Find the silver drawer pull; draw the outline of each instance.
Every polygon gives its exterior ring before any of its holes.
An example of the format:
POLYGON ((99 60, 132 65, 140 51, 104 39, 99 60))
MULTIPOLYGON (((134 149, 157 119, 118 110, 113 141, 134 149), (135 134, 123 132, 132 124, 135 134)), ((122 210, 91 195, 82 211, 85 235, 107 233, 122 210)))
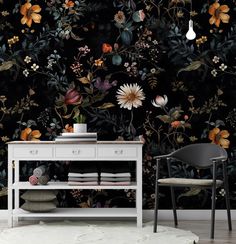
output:
POLYGON ((38 150, 31 150, 29 151, 31 155, 37 155, 38 154, 38 150))
POLYGON ((121 149, 119 150, 115 150, 115 154, 118 155, 122 155, 123 154, 123 150, 121 149))
POLYGON ((80 153, 80 149, 76 149, 78 150, 72 150, 72 154, 74 155, 78 155, 80 153))

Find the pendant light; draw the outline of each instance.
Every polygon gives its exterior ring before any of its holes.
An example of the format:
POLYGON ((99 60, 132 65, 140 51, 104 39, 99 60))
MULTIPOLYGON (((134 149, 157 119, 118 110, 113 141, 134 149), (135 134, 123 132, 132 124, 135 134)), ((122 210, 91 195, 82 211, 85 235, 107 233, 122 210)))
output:
POLYGON ((192 7, 192 0, 190 0, 190 13, 189 28, 187 34, 186 32, 186 37, 188 40, 192 40, 196 38, 196 34, 193 29, 193 20, 191 19, 192 7))

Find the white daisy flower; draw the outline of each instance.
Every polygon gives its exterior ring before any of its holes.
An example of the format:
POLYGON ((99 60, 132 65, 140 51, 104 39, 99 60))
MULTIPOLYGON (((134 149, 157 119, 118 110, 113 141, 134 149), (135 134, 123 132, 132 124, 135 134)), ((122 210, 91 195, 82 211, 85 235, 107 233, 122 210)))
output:
POLYGON ((214 56, 212 60, 214 63, 218 63, 220 60, 220 58, 218 56, 214 56))
POLYGON ((23 72, 23 74, 26 78, 27 76, 28 78, 29 72, 26 68, 23 72))
POLYGON ((225 196, 225 190, 222 188, 219 192, 219 193, 221 196, 225 196))
POLYGON ((25 63, 30 63, 31 61, 31 57, 27 56, 26 56, 24 60, 25 63))
POLYGON ((153 44, 156 45, 158 44, 158 41, 157 40, 153 40, 153 44))
POLYGON ((214 68, 211 72, 211 73, 215 78, 217 76, 217 72, 214 68))
POLYGON ((35 71, 40 68, 39 67, 38 65, 34 63, 31 67, 31 69, 33 69, 35 71))
POLYGON ((6 17, 7 16, 10 14, 8 11, 3 11, 1 12, 2 16, 6 17))
POLYGON ((226 66, 223 62, 219 67, 223 72, 227 67, 227 64, 226 66))
POLYGON ((134 107, 135 108, 142 106, 142 100, 146 99, 145 98, 145 94, 144 96, 143 90, 139 85, 135 84, 124 84, 124 85, 120 87, 121 88, 117 91, 117 95, 116 95, 118 103, 119 104, 121 108, 125 108, 129 110, 130 110, 134 107))
POLYGON ((168 97, 166 95, 162 96, 157 95, 154 101, 153 99, 152 102, 151 102, 153 106, 157 107, 161 107, 162 108, 166 106, 164 105, 166 105, 168 101, 168 97))

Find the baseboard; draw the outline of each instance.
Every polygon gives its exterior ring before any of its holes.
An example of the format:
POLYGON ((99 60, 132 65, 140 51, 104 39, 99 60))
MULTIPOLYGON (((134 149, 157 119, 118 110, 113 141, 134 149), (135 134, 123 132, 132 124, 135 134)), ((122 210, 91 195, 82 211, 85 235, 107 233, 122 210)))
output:
MULTIPOLYGON (((211 210, 177 210, 178 219, 181 220, 210 220, 211 214, 211 210)), ((172 220, 173 218, 173 214, 172 210, 159 210, 158 217, 161 220, 172 220)), ((226 210, 216 210, 216 220, 227 220, 226 210)), ((154 211, 152 210, 143 210, 143 219, 146 220, 153 220, 154 211)), ((7 219, 7 210, 0 210, 0 219, 2 220, 7 219)), ((231 210, 231 214, 232 220, 236 220, 236 209, 232 209, 234 210, 231 210)))
POLYGON ((8 211, 6 210, 0 210, 0 219, 2 220, 7 219, 8 211))

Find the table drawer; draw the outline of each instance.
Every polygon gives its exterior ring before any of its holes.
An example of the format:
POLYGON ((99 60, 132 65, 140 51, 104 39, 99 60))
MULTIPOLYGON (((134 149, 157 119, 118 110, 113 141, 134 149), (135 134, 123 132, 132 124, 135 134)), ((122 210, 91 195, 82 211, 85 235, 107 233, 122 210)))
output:
POLYGON ((98 158, 129 158, 133 158, 137 157, 137 148, 131 147, 124 147, 120 146, 122 147, 104 147, 98 148, 98 158))
POLYGON ((26 159, 30 158, 34 158, 38 159, 43 158, 49 158, 49 159, 53 157, 53 147, 45 147, 27 146, 23 147, 22 146, 18 147, 15 147, 13 150, 13 156, 19 158, 26 158, 26 159))
POLYGON ((95 158, 96 156, 96 147, 87 146, 89 147, 83 146, 69 146, 71 147, 63 146, 57 146, 56 149, 55 154, 56 158, 85 158, 83 159, 90 158, 95 158))

